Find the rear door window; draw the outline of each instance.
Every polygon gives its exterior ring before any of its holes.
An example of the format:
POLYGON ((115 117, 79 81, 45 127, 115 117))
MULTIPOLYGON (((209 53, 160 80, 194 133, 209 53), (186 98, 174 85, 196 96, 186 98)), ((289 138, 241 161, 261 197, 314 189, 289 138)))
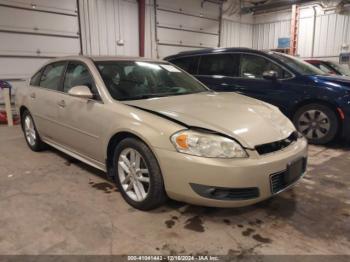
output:
POLYGON ((33 76, 30 80, 30 85, 33 86, 38 86, 40 82, 40 78, 43 71, 43 68, 41 69, 34 75, 33 76))
POLYGON ((234 77, 238 76, 239 66, 239 55, 233 54, 212 54, 208 55, 205 55, 200 58, 199 70, 198 74, 201 75, 216 75, 234 77))
POLYGON ((194 56, 190 57, 185 57, 172 60, 170 62, 174 64, 182 69, 187 72, 191 74, 195 74, 197 73, 198 61, 198 56, 194 56))
POLYGON ((53 90, 59 90, 61 85, 61 82, 66 63, 67 62, 56 62, 58 63, 53 63, 46 66, 41 77, 39 86, 41 87, 53 90))
POLYGON ((41 75, 43 71, 43 68, 39 70, 30 80, 30 85, 33 86, 39 86, 40 80, 41 75))

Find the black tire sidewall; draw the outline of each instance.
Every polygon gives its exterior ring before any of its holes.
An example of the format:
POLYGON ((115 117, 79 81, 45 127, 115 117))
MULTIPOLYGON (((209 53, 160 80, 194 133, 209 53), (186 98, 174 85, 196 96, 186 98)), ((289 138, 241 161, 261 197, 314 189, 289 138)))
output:
POLYGON ((320 144, 318 145, 326 144, 334 140, 336 137, 338 133, 339 129, 339 120, 335 112, 328 106, 320 104, 314 103, 316 104, 312 104, 306 105, 298 109, 294 115, 293 120, 293 122, 297 129, 299 129, 298 122, 299 119, 302 114, 307 111, 312 110, 317 110, 323 112, 328 118, 330 122, 330 129, 327 135, 320 139, 308 139, 308 141, 312 144, 320 144))
POLYGON ((112 171, 114 175, 115 182, 120 192, 127 203, 135 208, 142 210, 149 210, 158 207, 163 204, 166 200, 166 195, 164 187, 164 183, 159 165, 153 153, 146 144, 138 139, 134 138, 126 138, 119 143, 114 150, 113 159, 112 163, 113 163, 112 171), (122 188, 118 173, 118 161, 120 153, 126 148, 130 148, 134 149, 140 153, 145 161, 149 171, 150 183, 149 188, 149 192, 145 200, 138 202, 131 199, 122 188))

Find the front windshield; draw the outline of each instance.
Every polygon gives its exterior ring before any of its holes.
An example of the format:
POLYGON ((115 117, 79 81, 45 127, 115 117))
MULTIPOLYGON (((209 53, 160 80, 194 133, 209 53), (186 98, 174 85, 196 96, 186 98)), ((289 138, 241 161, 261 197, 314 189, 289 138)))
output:
POLYGON ((287 64, 289 67, 293 69, 297 72, 302 75, 324 75, 325 73, 321 70, 314 66, 302 60, 292 56, 280 53, 272 52, 269 54, 271 55, 276 59, 277 59, 283 63, 287 64))
POLYGON ((156 97, 182 95, 210 91, 205 86, 187 74, 172 65, 166 63, 135 61, 100 61, 95 63, 109 92, 114 99, 119 100, 129 100, 144 99, 156 97))
POLYGON ((350 69, 348 65, 343 65, 333 62, 329 62, 331 61, 327 62, 328 63, 329 63, 331 67, 332 67, 337 71, 341 73, 341 74, 346 76, 350 76, 350 69))

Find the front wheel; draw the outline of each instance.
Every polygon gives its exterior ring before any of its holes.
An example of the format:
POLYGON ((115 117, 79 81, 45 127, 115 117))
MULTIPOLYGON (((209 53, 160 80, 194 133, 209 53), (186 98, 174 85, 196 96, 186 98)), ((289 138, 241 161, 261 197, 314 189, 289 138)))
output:
POLYGON ((331 109, 327 106, 319 104, 309 104, 298 109, 294 116, 293 121, 297 129, 308 139, 310 143, 315 144, 325 144, 331 142, 337 136, 339 126, 339 122, 336 113, 331 109))
POLYGON ((115 172, 115 177, 116 183, 124 199, 133 207, 142 210, 149 210, 158 207, 164 203, 167 197, 166 196, 162 175, 157 161, 154 155, 147 145, 135 138, 126 138, 119 143, 115 148, 113 166, 113 172, 115 172))

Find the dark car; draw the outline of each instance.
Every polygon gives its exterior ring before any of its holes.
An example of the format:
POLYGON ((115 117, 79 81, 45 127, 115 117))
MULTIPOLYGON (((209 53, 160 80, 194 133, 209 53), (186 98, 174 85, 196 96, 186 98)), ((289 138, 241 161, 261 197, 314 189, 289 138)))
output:
POLYGON ((245 48, 222 48, 220 49, 208 49, 182 52, 165 58, 179 67, 192 74, 198 79, 212 89, 219 92, 237 92, 269 103, 278 106, 283 113, 291 119, 299 131, 307 137, 312 144, 324 144, 330 142, 339 135, 350 138, 350 78, 326 75, 323 71, 301 60, 291 56, 271 51, 261 51, 245 48))
POLYGON ((318 60, 304 60, 307 62, 315 66, 320 69, 327 74, 337 75, 346 76, 350 76, 350 70, 348 66, 346 65, 342 65, 338 63, 332 61, 318 60))

